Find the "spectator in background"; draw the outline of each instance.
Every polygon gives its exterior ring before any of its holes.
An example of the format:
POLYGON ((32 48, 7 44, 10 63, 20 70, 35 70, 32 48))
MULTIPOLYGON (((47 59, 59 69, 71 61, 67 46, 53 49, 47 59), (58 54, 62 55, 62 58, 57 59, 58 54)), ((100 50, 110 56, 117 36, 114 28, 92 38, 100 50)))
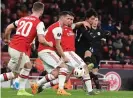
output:
POLYGON ((117 16, 118 11, 117 13, 117 7, 118 1, 116 0, 111 0, 112 2, 112 3, 109 8, 109 11, 113 17, 114 18, 118 17, 117 16))
POLYGON ((123 31, 120 31, 120 33, 118 39, 122 39, 121 40, 124 46, 125 44, 126 46, 127 40, 126 42, 125 36, 123 31))
POLYGON ((109 49, 113 49, 113 44, 112 40, 108 40, 108 47, 109 49))
POLYGON ((57 22, 58 21, 58 17, 57 16, 53 16, 51 23, 51 24, 57 22))
POLYGON ((124 51, 123 51, 126 57, 127 56, 131 56, 131 51, 129 45, 127 45, 124 47, 124 51))
POLYGON ((116 22, 115 27, 115 29, 113 33, 112 31, 112 35, 115 35, 121 32, 119 31, 122 31, 122 23, 120 22, 116 22))
POLYGON ((120 50, 118 49, 117 48, 115 56, 115 60, 119 61, 120 59, 120 50))
POLYGON ((1 39, 2 37, 1 46, 2 46, 1 49, 2 52, 8 52, 8 46, 9 45, 5 44, 4 39, 4 33, 1 33, 1 39))
POLYGON ((11 22, 13 22, 17 20, 18 18, 16 13, 13 13, 11 16, 11 22))
POLYGON ((109 51, 106 58, 108 60, 114 60, 115 56, 114 58, 114 54, 113 49, 109 49, 109 51))
POLYGON ((107 25, 105 25, 101 28, 103 28, 103 30, 107 31, 114 32, 114 28, 115 28, 112 22, 112 20, 108 20, 108 21, 107 25))
POLYGON ((85 11, 86 11, 84 3, 81 3, 80 7, 81 5, 81 7, 79 11, 75 13, 77 14, 76 15, 80 17, 81 18, 83 18, 85 15, 85 11))
POLYGON ((121 64, 125 64, 126 63, 125 59, 126 61, 125 56, 123 52, 120 53, 120 58, 117 60, 120 61, 121 64))
POLYGON ((50 12, 52 12, 51 15, 58 15, 60 10, 58 3, 54 0, 51 0, 50 7, 50 12))
POLYGON ((133 20, 132 20, 130 25, 129 28, 129 35, 133 35, 133 20))
POLYGON ((124 17, 123 21, 125 24, 129 24, 128 23, 130 19, 130 14, 128 4, 126 4, 124 6, 123 13, 123 17, 124 17))
POLYGON ((11 14, 11 11, 8 7, 5 11, 5 13, 4 17, 6 18, 10 18, 11 14))
POLYGON ((123 19, 123 8, 124 10, 122 1, 119 1, 118 4, 118 12, 117 19, 120 21, 124 20, 123 19))
POLYGON ((133 39, 132 37, 131 44, 129 44, 130 46, 130 52, 132 53, 130 53, 133 58, 133 39))
POLYGON ((133 0, 130 0, 130 14, 132 20, 133 18, 133 0))
POLYGON ((121 49, 123 46, 122 39, 120 39, 120 34, 117 34, 116 37, 115 41, 113 43, 113 47, 116 49, 121 49))
POLYGON ((87 2, 86 3, 86 9, 93 8, 93 5, 91 1, 87 2))
POLYGON ((6 61, 4 61, 2 65, 3 67, 1 69, 1 74, 6 73, 10 71, 7 66, 8 62, 6 61))
MULTIPOLYGON (((62 11, 69 10, 69 9, 68 5, 69 6, 68 4, 69 3, 65 1, 67 0, 60 0, 60 2, 58 3, 61 10, 62 11)), ((77 5, 75 4, 77 3, 73 4, 73 6, 77 5)))

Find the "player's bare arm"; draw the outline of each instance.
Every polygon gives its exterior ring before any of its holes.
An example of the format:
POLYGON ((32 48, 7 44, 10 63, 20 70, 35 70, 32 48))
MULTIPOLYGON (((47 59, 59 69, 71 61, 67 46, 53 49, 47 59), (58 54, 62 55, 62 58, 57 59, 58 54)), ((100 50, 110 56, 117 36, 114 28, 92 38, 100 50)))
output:
POLYGON ((91 26, 88 22, 84 21, 80 21, 82 22, 78 22, 73 24, 73 28, 76 28, 80 27, 82 24, 87 30, 87 28, 91 28, 91 26), (75 24, 75 27, 74 26, 75 24))
POLYGON ((7 45, 10 41, 10 35, 12 30, 16 28, 14 24, 15 23, 12 23, 8 25, 5 31, 5 39, 4 40, 6 44, 7 42, 7 45))
POLYGON ((47 32, 48 31, 43 31, 45 30, 45 26, 44 26, 43 22, 40 22, 37 26, 36 30, 37 28, 38 37, 38 41, 42 44, 48 46, 53 47, 53 43, 51 42, 46 41, 45 36, 47 32))
POLYGON ((53 47, 53 43, 51 42, 46 41, 46 38, 45 40, 44 35, 40 34, 38 36, 38 41, 42 44, 48 46, 53 47))
POLYGON ((61 40, 59 39, 54 40, 56 41, 56 47, 57 51, 62 58, 63 58, 64 62, 68 62, 69 60, 65 55, 61 46, 61 40))
POLYGON ((69 61, 67 57, 66 59, 66 56, 64 54, 63 49, 61 45, 61 41, 62 33, 62 28, 61 27, 57 27, 52 30, 52 31, 54 35, 55 41, 55 46, 57 51, 59 55, 63 58, 64 62, 68 62, 69 61))

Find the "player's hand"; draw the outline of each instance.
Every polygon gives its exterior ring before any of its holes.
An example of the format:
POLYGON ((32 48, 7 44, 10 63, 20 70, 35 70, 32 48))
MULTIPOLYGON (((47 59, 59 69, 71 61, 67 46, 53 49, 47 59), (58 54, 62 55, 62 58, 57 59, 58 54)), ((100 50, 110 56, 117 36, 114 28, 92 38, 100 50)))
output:
POLYGON ((53 47, 53 43, 51 42, 50 42, 47 44, 51 47, 53 47))
POLYGON ((4 39, 5 44, 8 45, 10 42, 10 40, 6 39, 4 39))
POLYGON ((83 26, 87 29, 92 27, 91 26, 88 22, 84 21, 82 22, 83 26))
POLYGON ((65 56, 64 58, 63 56, 63 61, 66 63, 68 63, 70 60, 65 56))

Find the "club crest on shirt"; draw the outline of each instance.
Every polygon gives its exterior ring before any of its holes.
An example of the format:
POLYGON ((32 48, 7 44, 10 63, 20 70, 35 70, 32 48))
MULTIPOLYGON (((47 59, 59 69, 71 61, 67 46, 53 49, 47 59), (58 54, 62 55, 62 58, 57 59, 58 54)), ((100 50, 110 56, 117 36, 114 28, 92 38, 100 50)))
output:
POLYGON ((61 35, 61 33, 57 33, 57 36, 60 37, 61 35))
POLYGON ((99 32, 96 33, 99 35, 101 35, 101 33, 99 32))
POLYGON ((70 32, 67 33, 67 36, 73 36, 74 34, 74 33, 70 31, 70 32))

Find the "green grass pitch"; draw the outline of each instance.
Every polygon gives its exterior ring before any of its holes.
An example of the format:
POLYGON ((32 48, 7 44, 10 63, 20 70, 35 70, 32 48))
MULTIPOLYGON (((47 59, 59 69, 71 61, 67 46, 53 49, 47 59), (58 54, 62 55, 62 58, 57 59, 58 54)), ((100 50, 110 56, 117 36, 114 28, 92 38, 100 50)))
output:
MULTIPOLYGON (((124 91, 108 92, 103 92, 97 95, 89 96, 85 94, 87 93, 82 90, 71 90, 67 92, 69 92, 73 95, 69 96, 62 96, 56 95, 56 90, 48 89, 39 94, 32 96, 34 97, 28 96, 18 96, 16 95, 17 91, 15 90, 14 90, 7 88, 2 88, 1 91, 1 98, 133 98, 133 91, 124 91)), ((27 91, 30 92, 31 92, 29 88, 27 91)))

